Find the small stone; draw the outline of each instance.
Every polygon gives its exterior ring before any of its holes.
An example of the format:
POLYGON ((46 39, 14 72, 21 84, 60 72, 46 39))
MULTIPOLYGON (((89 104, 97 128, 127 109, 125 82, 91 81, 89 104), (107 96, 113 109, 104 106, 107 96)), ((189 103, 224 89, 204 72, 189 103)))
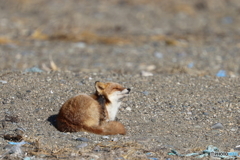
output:
POLYGON ((147 159, 154 160, 159 160, 159 158, 150 157, 147 159))
POLYGON ((89 145, 87 143, 83 143, 77 146, 75 147, 79 149, 80 149, 85 147, 89 145))
POLYGON ((44 71, 42 70, 37 67, 33 67, 31 68, 25 69, 24 73, 25 72, 35 72, 40 73, 44 71))
POLYGON ((163 54, 159 52, 155 52, 154 55, 156 58, 161 59, 163 58, 163 54))
POLYGON ((215 75, 218 77, 226 77, 227 75, 225 70, 219 70, 217 74, 215 75))
POLYGON ((126 108, 127 111, 131 111, 131 108, 129 107, 126 108))
POLYGON ((203 128, 201 126, 197 125, 195 126, 193 127, 195 128, 203 128))
POLYGON ((0 81, 2 84, 6 84, 7 82, 8 81, 1 80, 0 81))
POLYGON ((170 108, 175 108, 175 106, 174 105, 170 105, 170 108))
POLYGON ((102 136, 103 139, 109 139, 109 136, 102 136))
POLYGON ((229 24, 233 23, 233 18, 231 17, 226 17, 222 18, 222 23, 225 24, 229 24))
POLYGON ((233 132, 237 131, 237 128, 232 128, 231 131, 233 132))
POLYGON ((5 146, 4 145, 3 149, 8 150, 10 150, 12 147, 12 145, 9 145, 9 144, 5 146))
POLYGON ((85 48, 86 46, 87 45, 83 42, 79 42, 75 44, 76 47, 81 48, 85 48))
POLYGON ((26 157, 22 160, 31 160, 31 157, 26 157))
POLYGON ((117 137, 113 137, 115 138, 111 138, 113 139, 111 140, 115 142, 119 140, 118 139, 117 137))
POLYGON ((20 128, 16 128, 18 129, 15 129, 15 133, 18 135, 23 135, 24 134, 24 130, 20 128))
POLYGON ((207 115, 205 116, 210 115, 206 112, 203 112, 203 115, 207 115))
POLYGON ((145 71, 141 71, 141 75, 147 77, 152 76, 154 75, 150 72, 145 71))
POLYGON ((98 152, 101 150, 99 146, 97 145, 93 150, 93 151, 98 152))
POLYGON ((150 138, 144 137, 140 137, 142 138, 137 138, 136 141, 140 143, 148 143, 152 140, 150 138))
POLYGON ((156 66, 154 65, 149 65, 146 67, 147 71, 152 71, 156 69, 156 66))
POLYGON ((84 137, 80 137, 75 139, 77 141, 89 142, 89 139, 88 139, 84 137))
POLYGON ((189 69, 190 68, 193 68, 194 67, 194 63, 192 62, 187 65, 189 69))
POLYGON ((211 129, 223 129, 225 127, 220 123, 214 123, 216 124, 212 125, 211 129))
POLYGON ((19 116, 5 115, 5 121, 9 121, 13 123, 18 123, 20 121, 18 117, 19 116))
POLYGON ((146 91, 141 92, 145 95, 149 95, 149 93, 150 92, 146 91))
POLYGON ((108 77, 107 80, 108 81, 112 81, 112 78, 108 77))
POLYGON ((78 155, 75 153, 71 153, 71 155, 70 153, 71 157, 76 157, 78 155))
POLYGON ((44 154, 39 154, 39 155, 40 158, 44 158, 48 155, 44 154))
POLYGON ((152 118, 151 119, 150 118, 151 122, 156 122, 156 119, 152 118))
POLYGON ((148 156, 152 155, 152 153, 150 152, 146 153, 144 153, 148 156))

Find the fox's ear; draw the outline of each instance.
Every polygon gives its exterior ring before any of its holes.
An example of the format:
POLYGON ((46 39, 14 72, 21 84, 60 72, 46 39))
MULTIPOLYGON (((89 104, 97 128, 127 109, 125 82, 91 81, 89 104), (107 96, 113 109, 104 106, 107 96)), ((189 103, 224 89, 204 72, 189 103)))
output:
POLYGON ((105 88, 105 84, 101 82, 97 81, 95 83, 95 87, 98 93, 102 93, 100 92, 105 88))

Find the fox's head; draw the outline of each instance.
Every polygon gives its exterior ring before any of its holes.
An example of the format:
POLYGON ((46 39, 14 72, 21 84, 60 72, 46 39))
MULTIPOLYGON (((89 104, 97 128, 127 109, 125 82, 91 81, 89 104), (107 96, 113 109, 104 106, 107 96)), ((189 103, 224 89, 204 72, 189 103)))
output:
POLYGON ((98 95, 101 95, 107 98, 110 102, 114 101, 118 101, 122 98, 128 95, 129 94, 131 89, 129 88, 125 88, 121 85, 120 84, 111 82, 105 83, 97 81, 96 80, 95 85, 96 91, 98 95))

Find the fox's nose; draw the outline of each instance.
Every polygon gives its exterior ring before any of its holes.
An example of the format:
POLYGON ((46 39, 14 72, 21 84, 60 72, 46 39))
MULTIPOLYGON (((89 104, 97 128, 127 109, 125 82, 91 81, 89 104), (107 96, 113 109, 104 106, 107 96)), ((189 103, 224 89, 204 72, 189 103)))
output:
POLYGON ((130 88, 127 88, 128 92, 128 93, 132 90, 130 88))

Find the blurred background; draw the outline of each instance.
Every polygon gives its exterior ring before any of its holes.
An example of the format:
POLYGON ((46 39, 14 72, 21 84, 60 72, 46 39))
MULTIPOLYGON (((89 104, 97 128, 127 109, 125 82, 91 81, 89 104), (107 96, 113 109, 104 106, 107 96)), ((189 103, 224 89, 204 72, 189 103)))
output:
POLYGON ((53 70, 79 72, 95 72, 125 74, 141 74, 144 76, 150 76, 156 74, 188 74, 196 76, 217 76, 222 77, 229 76, 234 77, 239 76, 240 72, 240 39, 239 35, 240 31, 240 0, 150 0, 67 0, 0 0, 0 70, 18 70, 25 71, 34 67, 42 71, 49 71, 53 70))

